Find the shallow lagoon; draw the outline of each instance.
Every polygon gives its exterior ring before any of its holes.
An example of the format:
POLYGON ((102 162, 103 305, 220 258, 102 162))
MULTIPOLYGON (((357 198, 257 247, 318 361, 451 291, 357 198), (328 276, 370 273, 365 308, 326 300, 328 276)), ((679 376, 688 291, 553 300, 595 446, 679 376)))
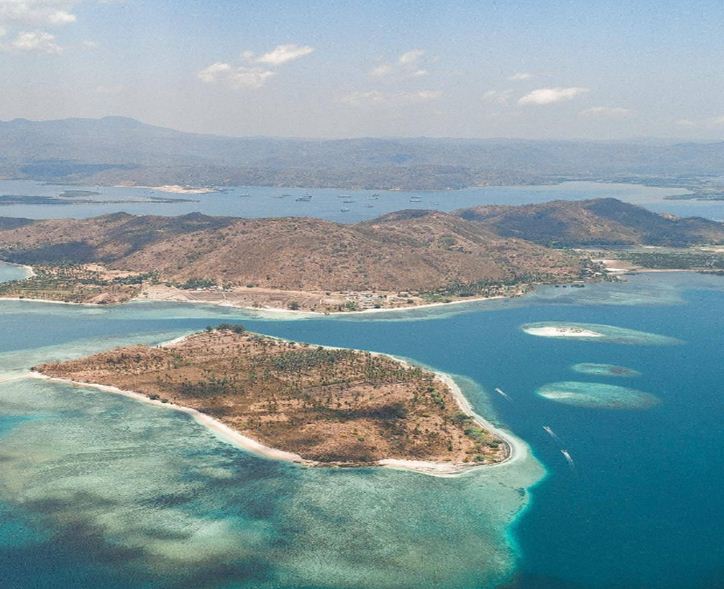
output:
POLYGON ((563 381, 544 385, 537 390, 537 394, 546 399, 557 402, 582 407, 624 410, 645 409, 652 407, 659 402, 658 398, 652 394, 635 389, 618 385, 596 382, 563 381))
MULTIPOLYGON (((104 308, 3 301, 0 305, 0 448, 4 471, 0 484, 0 568, 9 587, 272 587, 623 587, 708 587, 717 579, 723 557, 714 516, 724 508, 722 496, 710 490, 721 484, 723 435, 720 426, 724 301, 720 278, 686 274, 635 277, 629 285, 603 285, 579 289, 543 289, 530 298, 414 312, 296 320, 275 320, 212 307, 146 304, 104 308), (238 318, 255 331, 324 344, 360 347, 401 355, 457 375, 478 412, 495 418, 529 443, 549 475, 530 488, 543 472, 534 459, 456 479, 439 479, 400 471, 307 469, 255 458, 226 445, 185 415, 102 393, 22 379, 22 370, 39 361, 78 355, 130 341, 158 342, 212 323, 238 318), (534 394, 542 384, 570 379, 570 366, 581 361, 624 365, 642 373, 634 386, 658 394, 662 403, 645 411, 604 411, 553 403, 534 394), (529 337, 519 329, 522 324, 547 321, 610 325, 676 337, 685 343, 673 346, 645 346, 529 337), (560 453, 563 444, 577 466, 572 470, 560 453), (557 434, 560 444, 542 429, 545 424, 557 434), (496 386, 507 392, 507 399, 492 392, 496 386)), ((606 378, 580 375, 600 383, 606 378)))
POLYGON ((573 371, 584 374, 608 377, 630 378, 640 376, 640 373, 626 367, 608 364, 592 363, 577 363, 571 367, 573 371))

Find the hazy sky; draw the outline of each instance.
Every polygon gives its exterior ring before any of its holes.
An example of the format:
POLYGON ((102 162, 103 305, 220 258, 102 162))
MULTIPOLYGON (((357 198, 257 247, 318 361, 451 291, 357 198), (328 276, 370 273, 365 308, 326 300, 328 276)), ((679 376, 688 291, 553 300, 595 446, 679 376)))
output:
POLYGON ((322 137, 403 136, 582 138, 679 137, 718 139, 724 138, 724 0, 582 0, 372 1, 346 2, 218 0, 0 0, 0 120, 22 117, 34 119, 123 115, 182 130, 225 134, 322 137))

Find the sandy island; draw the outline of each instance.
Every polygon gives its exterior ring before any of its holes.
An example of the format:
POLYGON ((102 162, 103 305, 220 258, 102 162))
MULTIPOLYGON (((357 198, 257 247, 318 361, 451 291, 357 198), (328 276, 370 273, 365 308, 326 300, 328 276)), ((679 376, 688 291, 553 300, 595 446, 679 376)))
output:
MULTIPOLYGON (((102 391, 127 397, 137 401, 159 407, 182 412, 191 415, 198 423, 212 431, 219 439, 240 449, 262 458, 290 462, 310 467, 327 465, 314 461, 307 460, 296 454, 267 446, 235 430, 218 420, 197 410, 173 403, 150 399, 147 395, 133 391, 124 390, 113 386, 81 382, 57 377, 50 377, 36 371, 32 371, 26 374, 15 376, 1 381, 17 380, 28 377, 102 391)), ((382 467, 410 471, 437 477, 454 477, 479 469, 496 467, 511 463, 520 459, 528 452, 524 442, 506 431, 495 426, 473 411, 469 403, 456 383, 449 375, 436 371, 435 374, 449 386, 459 404, 460 410, 470 416, 476 423, 500 437, 508 446, 507 458, 495 464, 472 464, 395 459, 391 458, 379 460, 375 464, 382 467)))
MULTIPOLYGON (((460 412, 465 414, 474 423, 499 439, 504 445, 504 456, 492 464, 421 460, 414 460, 390 458, 381 459, 369 464, 353 465, 362 467, 375 466, 408 470, 432 476, 446 477, 459 475, 479 468, 497 466, 519 459, 528 452, 524 443, 506 432, 496 427, 475 412, 457 384, 449 375, 435 371, 431 371, 437 379, 447 386, 460 412)), ((171 402, 151 398, 146 394, 109 385, 76 381, 72 379, 47 375, 34 371, 29 374, 36 378, 67 383, 82 387, 88 387, 124 396, 160 407, 181 411, 190 415, 199 423, 208 428, 221 439, 251 453, 264 458, 285 461, 307 466, 340 466, 335 464, 306 459, 295 453, 271 447, 243 434, 217 419, 196 409, 171 402)), ((406 361, 382 353, 371 353, 371 355, 388 359, 407 367, 415 366, 406 361)), ((158 346, 166 348, 175 346, 187 340, 192 335, 175 338, 158 346)), ((324 349, 339 350, 339 348, 324 347, 324 349)))
POLYGON ((542 327, 524 327, 523 331, 531 335, 546 337, 573 337, 577 338, 582 337, 591 337, 589 338, 605 337, 605 335, 601 333, 579 327, 563 326, 544 326, 542 327))

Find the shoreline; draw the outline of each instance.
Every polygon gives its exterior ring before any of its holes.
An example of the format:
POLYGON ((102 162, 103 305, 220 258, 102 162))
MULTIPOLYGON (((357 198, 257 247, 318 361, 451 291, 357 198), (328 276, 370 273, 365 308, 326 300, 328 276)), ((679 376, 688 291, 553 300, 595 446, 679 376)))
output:
POLYGON ((22 280, 30 278, 36 275, 32 266, 25 264, 20 264, 6 261, 2 260, 4 261, 0 261, 1 264, 22 269, 26 271, 26 276, 22 280))
MULTIPOLYGON (((113 305, 111 304, 87 303, 82 303, 67 301, 61 301, 49 299, 21 297, 6 297, 0 296, 0 301, 29 302, 34 302, 46 304, 71 305, 76 306, 99 307, 105 307, 113 305)), ((113 303, 116 304, 125 304, 131 301, 127 301, 123 303, 113 303)))
MULTIPOLYGON (((369 308, 351 311, 328 311, 294 310, 282 307, 257 307, 240 304, 236 304, 228 299, 216 300, 185 298, 183 291, 178 298, 165 298, 161 296, 149 296, 148 291, 142 291, 133 298, 120 302, 101 303, 65 301, 41 298, 0 296, 0 301, 28 301, 42 303, 74 305, 94 307, 106 307, 134 303, 171 303, 211 305, 226 308, 240 309, 262 315, 266 313, 277 316, 285 315, 297 318, 313 317, 366 315, 382 313, 400 312, 468 304, 472 304, 495 300, 503 300, 517 298, 534 292, 537 287, 546 284, 526 284, 520 286, 531 288, 525 292, 506 295, 498 295, 462 298, 445 302, 435 302, 396 307, 376 308, 369 308)), ((22 280, 30 278, 36 275, 32 266, 5 262, 1 263, 25 269, 27 274, 22 280)), ((280 293, 289 292, 280 289, 280 293)))
POLYGON ((490 297, 471 298, 451 301, 447 303, 439 302, 402 307, 374 308, 351 311, 333 311, 325 312, 306 310, 295 310, 278 307, 257 307, 237 305, 232 302, 197 299, 171 299, 142 297, 138 296, 122 302, 106 303, 77 302, 38 298, 24 297, 10 297, 0 296, 0 301, 30 302, 93 307, 108 307, 134 303, 162 303, 200 305, 208 305, 225 308, 237 309, 262 315, 266 313, 276 315, 288 315, 298 318, 311 317, 367 315, 371 314, 397 312, 407 312, 420 309, 425 309, 470 303, 478 303, 487 301, 517 298, 519 295, 508 296, 502 295, 498 295, 490 297))
MULTIPOLYGON (((410 306, 379 308, 371 308, 352 311, 329 311, 295 310, 279 307, 254 307, 235 304, 226 300, 221 301, 197 299, 185 299, 181 298, 175 299, 140 297, 135 297, 125 303, 141 303, 146 302, 212 305, 220 307, 239 309, 260 314, 267 313, 279 315, 285 314, 301 318, 305 316, 321 317, 330 316, 349 316, 396 312, 406 312, 421 309, 425 309, 470 303, 477 303, 487 301, 517 298, 522 295, 496 295, 488 297, 480 297, 461 299, 448 302, 436 302, 410 306)), ((102 306, 95 303, 68 303, 72 304, 84 304, 102 306)), ((39 301, 42 299, 22 299, 39 301)), ((63 302, 61 301, 47 301, 51 302, 63 302)), ((8 300, 1 297, 0 300, 8 300)))
POLYGON ((24 377, 53 382, 57 382, 83 388, 90 388, 130 398, 136 401, 159 407, 182 412, 191 415, 196 422, 218 435, 219 438, 236 447, 245 450, 254 455, 270 459, 310 465, 315 465, 314 461, 309 461, 296 454, 269 447, 255 440, 240 433, 212 417, 195 409, 169 402, 164 403, 159 400, 154 400, 139 392, 123 389, 114 386, 95 383, 87 383, 59 377, 51 377, 31 369, 24 377))
MULTIPOLYGON (((262 458, 282 461, 310 467, 323 467, 368 468, 376 466, 414 472, 437 477, 456 477, 483 468, 490 468, 509 464, 525 456, 527 449, 524 442, 491 423, 475 412, 472 406, 452 376, 438 370, 428 369, 449 388, 452 395, 460 410, 471 418, 480 426, 500 438, 507 448, 506 457, 499 462, 491 464, 441 462, 388 458, 367 464, 351 465, 332 463, 322 463, 306 459, 297 454, 268 446, 234 429, 220 421, 198 410, 171 402, 164 402, 150 398, 145 394, 109 385, 76 381, 60 377, 51 377, 30 369, 24 376, 52 382, 60 382, 73 386, 93 388, 105 392, 116 394, 158 407, 162 407, 183 412, 193 417, 196 422, 208 429, 222 440, 240 449, 262 458)), ((418 366, 405 359, 379 352, 368 351, 368 353, 389 358, 406 366, 418 366)), ((194 332, 157 344, 157 347, 167 347, 183 341, 194 332)), ((328 349, 350 349, 330 346, 321 346, 328 349)), ((263 336, 284 341, 293 341, 271 336, 263 336)))

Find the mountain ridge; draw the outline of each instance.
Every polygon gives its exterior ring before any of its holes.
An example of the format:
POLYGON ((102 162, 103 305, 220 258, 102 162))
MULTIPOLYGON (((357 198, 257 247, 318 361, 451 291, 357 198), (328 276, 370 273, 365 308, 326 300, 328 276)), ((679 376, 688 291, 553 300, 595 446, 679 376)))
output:
POLYGON ((99 119, 78 118, 49 121, 14 120, 0 123, 0 174, 11 177, 82 183, 159 185, 164 184, 227 185, 264 185, 355 188, 451 189, 478 185, 553 182, 568 178, 591 179, 601 178, 658 177, 674 178, 678 175, 720 175, 724 158, 724 142, 675 142, 496 139, 396 138, 304 139, 298 138, 236 137, 185 132, 147 124, 128 117, 106 117, 99 119))

